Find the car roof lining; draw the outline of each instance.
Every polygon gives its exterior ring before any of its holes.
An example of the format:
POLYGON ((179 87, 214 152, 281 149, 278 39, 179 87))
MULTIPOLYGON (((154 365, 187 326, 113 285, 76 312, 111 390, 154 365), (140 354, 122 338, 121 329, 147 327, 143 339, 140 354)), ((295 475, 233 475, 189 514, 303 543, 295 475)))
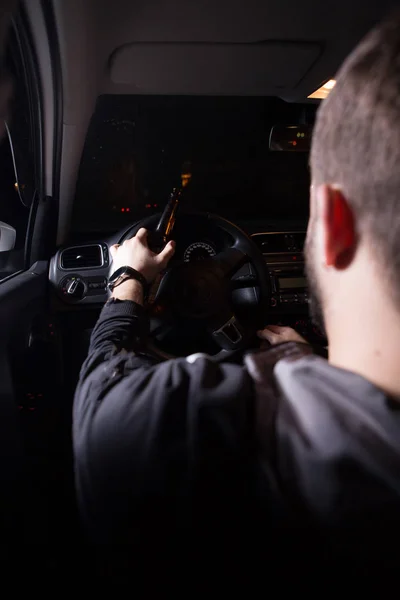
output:
POLYGON ((333 77, 345 57, 374 23, 382 17, 396 2, 392 0, 329 0, 320 3, 313 0, 226 0, 123 0, 53 0, 56 8, 63 63, 65 98, 64 119, 73 124, 82 109, 82 99, 93 101, 99 94, 214 95, 275 95, 289 101, 302 102, 325 81, 333 77))

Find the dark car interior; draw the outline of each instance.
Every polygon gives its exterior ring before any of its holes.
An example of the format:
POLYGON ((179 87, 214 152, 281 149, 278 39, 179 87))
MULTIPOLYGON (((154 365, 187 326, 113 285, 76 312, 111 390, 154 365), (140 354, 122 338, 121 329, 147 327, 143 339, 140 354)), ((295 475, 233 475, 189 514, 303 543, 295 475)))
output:
MULTIPOLYGON (((77 544, 83 539, 74 499, 71 433, 71 410, 78 373, 87 352, 90 333, 107 298, 107 279, 113 266, 109 247, 134 235, 143 226, 154 232, 173 192, 182 187, 172 236, 177 249, 164 282, 158 282, 148 308, 151 325, 149 348, 163 358, 202 352, 215 356, 234 351, 235 356, 258 346, 254 332, 266 324, 290 325, 313 344, 327 345, 323 335, 310 321, 303 254, 309 211, 310 175, 303 131, 311 131, 320 100, 308 97, 333 78, 342 60, 371 26, 385 14, 394 2, 247 1, 151 2, 120 0, 25 0, 14 11, 7 43, 6 66, 14 81, 14 95, 7 120, 7 132, 0 145, 0 182, 3 200, 0 204, 0 397, 3 427, 5 487, 10 490, 4 527, 13 539, 16 530, 26 544, 77 544), (281 147, 271 145, 271 130, 281 125, 289 136, 281 147), (223 293, 223 308, 216 316, 215 307, 223 293)), ((57 557, 49 553, 48 560, 57 564, 57 557)))

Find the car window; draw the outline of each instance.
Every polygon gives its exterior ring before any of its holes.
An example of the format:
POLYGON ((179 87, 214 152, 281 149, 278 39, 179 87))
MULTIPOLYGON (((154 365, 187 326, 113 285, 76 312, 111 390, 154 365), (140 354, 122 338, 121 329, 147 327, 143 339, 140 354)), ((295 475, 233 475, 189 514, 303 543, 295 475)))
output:
POLYGON ((3 127, 4 133, 0 143, 0 280, 24 268, 25 264, 25 250, 30 214, 35 192, 33 133, 33 126, 28 81, 21 52, 14 33, 12 33, 7 47, 6 58, 6 76, 12 83, 12 95, 4 121, 3 127))

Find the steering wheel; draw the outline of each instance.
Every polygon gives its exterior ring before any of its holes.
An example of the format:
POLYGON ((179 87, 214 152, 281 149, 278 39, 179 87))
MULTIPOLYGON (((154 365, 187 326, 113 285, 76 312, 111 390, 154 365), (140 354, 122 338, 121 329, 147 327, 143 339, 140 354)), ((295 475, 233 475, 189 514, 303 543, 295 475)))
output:
MULTIPOLYGON (((190 263, 172 260, 167 270, 161 279, 153 301, 149 306, 150 328, 150 347, 155 353, 163 358, 171 358, 174 356, 162 350, 157 346, 157 335, 166 330, 177 332, 179 328, 190 327, 207 335, 220 350, 214 357, 219 358, 229 352, 245 349, 256 339, 255 332, 265 324, 265 311, 269 304, 271 290, 268 274, 262 254, 256 244, 238 227, 222 217, 206 213, 179 213, 179 227, 189 229, 191 218, 198 225, 212 226, 225 232, 233 242, 230 247, 211 258, 190 263), (236 283, 241 288, 255 288, 257 296, 257 315, 251 326, 245 324, 238 319, 232 308, 232 278, 246 262, 251 264, 253 276, 243 277, 236 283)), ((159 231, 163 216, 154 215, 140 221, 126 231, 120 240, 120 244, 134 236, 141 227, 151 231, 159 231)))

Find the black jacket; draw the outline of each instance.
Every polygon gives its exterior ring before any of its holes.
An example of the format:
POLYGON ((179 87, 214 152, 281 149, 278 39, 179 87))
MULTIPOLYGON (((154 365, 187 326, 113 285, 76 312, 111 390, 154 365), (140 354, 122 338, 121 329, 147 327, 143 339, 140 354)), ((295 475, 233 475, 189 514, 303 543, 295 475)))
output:
POLYGON ((177 359, 160 363, 142 350, 148 326, 144 310, 133 302, 112 301, 106 305, 92 335, 88 358, 83 365, 75 399, 73 432, 77 491, 82 517, 92 540, 99 544, 129 544, 142 559, 195 563, 200 559, 221 567, 221 556, 230 573, 251 556, 251 565, 264 564, 267 556, 280 565, 290 557, 329 564, 338 558, 346 568, 369 569, 371 564, 390 565, 400 557, 391 550, 400 510, 400 406, 363 378, 331 366, 307 345, 290 343, 246 356, 242 365, 218 363, 205 356, 177 359))

